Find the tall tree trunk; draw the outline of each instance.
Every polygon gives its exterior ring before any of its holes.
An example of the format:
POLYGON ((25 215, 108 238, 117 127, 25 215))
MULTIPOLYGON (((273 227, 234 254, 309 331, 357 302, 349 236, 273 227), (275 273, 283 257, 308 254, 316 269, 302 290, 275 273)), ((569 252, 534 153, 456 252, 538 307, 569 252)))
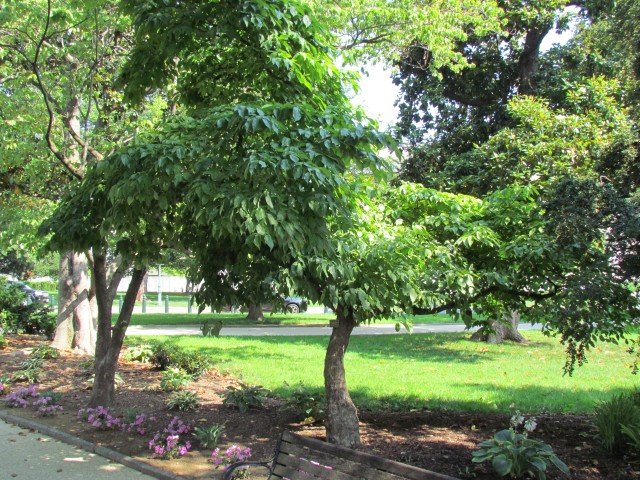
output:
POLYGON ((493 333, 486 334, 481 331, 475 332, 471 338, 472 340, 481 341, 491 344, 501 344, 506 340, 510 340, 519 343, 525 343, 526 339, 518 332, 518 325, 520 318, 520 312, 511 310, 504 313, 502 321, 493 321, 492 323, 493 333))
POLYGON ((246 319, 259 322, 263 322, 264 320, 264 315, 262 309, 262 307, 258 305, 250 305, 248 309, 248 313, 246 319))
POLYGON ((539 28, 532 28, 527 31, 522 52, 519 59, 519 80, 518 93, 522 95, 535 95, 537 90, 536 79, 539 69, 539 59, 541 42, 550 30, 550 26, 546 26, 539 28))
POLYGON ((106 258, 104 254, 97 254, 94 258, 94 273, 98 311, 98 322, 95 363, 95 377, 92 393, 88 403, 91 407, 115 405, 115 376, 117 368, 117 363, 127 328, 134 308, 136 296, 145 275, 146 269, 135 269, 116 324, 112 328, 111 315, 113 301, 115 297, 113 285, 109 285, 107 279, 106 258))
POLYGON ((336 311, 338 323, 333 329, 326 353, 324 369, 325 388, 327 404, 326 429, 328 442, 354 449, 360 445, 359 428, 359 421, 356 408, 351 399, 347 388, 344 363, 344 357, 348 347, 351 334, 355 325, 352 312, 339 307, 336 311))
POLYGON ((95 311, 92 305, 94 295, 92 291, 87 258, 84 254, 71 252, 61 253, 60 260, 58 291, 58 314, 57 327, 52 346, 59 349, 73 349, 86 354, 93 355, 95 350, 96 332, 95 311))

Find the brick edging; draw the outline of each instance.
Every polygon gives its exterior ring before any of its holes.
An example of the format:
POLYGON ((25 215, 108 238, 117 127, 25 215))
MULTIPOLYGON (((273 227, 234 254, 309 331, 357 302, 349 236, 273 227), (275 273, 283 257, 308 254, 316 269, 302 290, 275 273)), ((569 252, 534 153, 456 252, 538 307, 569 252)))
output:
POLYGON ((11 414, 5 411, 0 411, 0 419, 18 426, 24 428, 32 429, 56 439, 83 449, 89 452, 97 454, 110 460, 124 465, 142 473, 156 478, 160 480, 184 480, 187 478, 163 470, 106 447, 99 446, 63 431, 58 430, 33 420, 11 414))

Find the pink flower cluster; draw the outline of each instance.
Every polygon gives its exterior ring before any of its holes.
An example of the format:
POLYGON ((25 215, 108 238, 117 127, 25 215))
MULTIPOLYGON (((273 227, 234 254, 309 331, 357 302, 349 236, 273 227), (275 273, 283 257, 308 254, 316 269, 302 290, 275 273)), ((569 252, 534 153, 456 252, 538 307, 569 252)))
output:
POLYGON ((14 408, 20 407, 25 408, 30 405, 29 398, 35 398, 39 397, 39 393, 36 391, 38 387, 37 385, 32 385, 25 388, 21 388, 13 392, 6 395, 5 399, 7 402, 7 406, 14 408))
POLYGON ((144 424, 147 420, 152 421, 156 420, 154 416, 147 417, 144 413, 138 414, 133 422, 125 422, 120 417, 113 415, 105 407, 99 406, 98 407, 81 409, 78 412, 78 417, 85 417, 88 423, 95 427, 103 430, 118 429, 129 433, 135 431, 141 435, 145 434, 144 424))
POLYGON ((52 404, 53 399, 50 396, 41 397, 32 403, 33 406, 38 406, 38 413, 43 416, 52 416, 59 412, 63 411, 63 406, 59 405, 52 404))
POLYGON ((191 444, 188 440, 184 444, 180 444, 180 436, 191 432, 191 427, 176 416, 174 416, 170 423, 162 432, 158 432, 149 443, 149 449, 153 450, 152 456, 155 458, 167 459, 178 458, 185 455, 191 448, 191 444))
MULTIPOLYGON (((215 449, 212 454, 211 459, 216 467, 231 465, 240 462, 247 460, 251 457, 251 448, 245 448, 243 449, 237 445, 233 445, 226 450, 222 455, 219 448, 215 449)), ((241 467, 234 471, 233 479, 241 479, 250 477, 248 467, 241 467)))
POLYGON ((103 430, 116 429, 121 429, 121 419, 109 413, 108 409, 101 406, 94 408, 79 409, 78 413, 78 417, 84 416, 89 424, 95 427, 103 430))
POLYGON ((134 422, 128 423, 122 423, 120 428, 124 431, 128 433, 135 431, 140 435, 145 435, 145 430, 144 425, 147 420, 151 421, 155 421, 157 419, 153 416, 148 417, 143 413, 136 415, 134 422))

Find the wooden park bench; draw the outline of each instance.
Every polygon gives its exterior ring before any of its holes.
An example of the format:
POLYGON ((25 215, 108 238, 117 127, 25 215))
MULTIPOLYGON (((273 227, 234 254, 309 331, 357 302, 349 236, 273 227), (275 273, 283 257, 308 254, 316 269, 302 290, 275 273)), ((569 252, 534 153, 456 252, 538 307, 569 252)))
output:
POLYGON ((308 480, 318 479, 347 480, 398 480, 402 479, 423 480, 459 480, 452 477, 436 473, 376 456, 288 432, 284 432, 278 442, 274 456, 270 460, 263 462, 241 462, 230 465, 224 470, 223 480, 232 480, 234 470, 243 467, 263 467, 268 469, 270 473, 269 479, 308 480))

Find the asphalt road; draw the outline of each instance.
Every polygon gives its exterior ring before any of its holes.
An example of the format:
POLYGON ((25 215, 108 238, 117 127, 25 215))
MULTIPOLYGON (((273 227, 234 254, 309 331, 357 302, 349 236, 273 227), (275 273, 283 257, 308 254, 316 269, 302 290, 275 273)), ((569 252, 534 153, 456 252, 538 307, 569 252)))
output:
MULTIPOLYGON (((221 336, 329 336, 332 329, 328 326, 324 327, 308 326, 258 326, 256 327, 223 327, 220 333, 221 336)), ((128 326, 127 335, 134 336, 185 335, 203 335, 197 325, 170 326, 150 326, 128 326)), ((382 335, 405 334, 409 333, 403 328, 397 333, 394 325, 373 324, 356 327, 352 335, 382 335)), ((427 324, 414 325, 413 333, 461 332, 465 331, 465 325, 460 323, 452 323, 448 324, 427 324)), ((520 323, 518 329, 523 330, 540 330, 542 326, 538 324, 520 323)))

